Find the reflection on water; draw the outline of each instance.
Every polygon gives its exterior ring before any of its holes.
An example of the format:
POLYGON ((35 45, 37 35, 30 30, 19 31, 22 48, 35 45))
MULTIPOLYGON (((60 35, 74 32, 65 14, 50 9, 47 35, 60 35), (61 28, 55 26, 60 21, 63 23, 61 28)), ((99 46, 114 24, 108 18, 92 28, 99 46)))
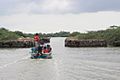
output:
POLYGON ((53 59, 31 59, 29 58, 30 54, 29 55, 30 49, 0 49, 0 80, 120 80, 120 48, 72 48, 64 47, 64 38, 52 38, 51 41, 51 45, 53 48, 53 59))

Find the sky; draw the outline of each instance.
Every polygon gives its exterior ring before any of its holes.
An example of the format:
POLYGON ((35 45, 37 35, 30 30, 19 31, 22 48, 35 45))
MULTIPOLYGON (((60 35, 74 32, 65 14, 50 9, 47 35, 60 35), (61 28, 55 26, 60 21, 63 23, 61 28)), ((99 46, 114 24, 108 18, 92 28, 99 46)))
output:
POLYGON ((28 33, 34 33, 39 32, 46 33, 64 31, 68 31, 72 32, 75 31, 84 32, 98 30, 102 30, 106 29, 110 26, 115 25, 119 26, 120 24, 120 0, 0 0, 0 27, 4 27, 10 30, 16 31, 14 30, 16 30, 28 33))

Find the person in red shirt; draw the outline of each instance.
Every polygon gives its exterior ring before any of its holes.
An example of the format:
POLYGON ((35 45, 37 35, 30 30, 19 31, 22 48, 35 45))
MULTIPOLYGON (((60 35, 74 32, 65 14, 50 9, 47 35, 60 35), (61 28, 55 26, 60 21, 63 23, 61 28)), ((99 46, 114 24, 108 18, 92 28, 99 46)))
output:
POLYGON ((35 47, 36 47, 37 49, 40 44, 40 38, 38 33, 37 32, 34 36, 35 47))
POLYGON ((48 50, 47 47, 44 47, 43 53, 47 54, 48 53, 50 52, 48 50))

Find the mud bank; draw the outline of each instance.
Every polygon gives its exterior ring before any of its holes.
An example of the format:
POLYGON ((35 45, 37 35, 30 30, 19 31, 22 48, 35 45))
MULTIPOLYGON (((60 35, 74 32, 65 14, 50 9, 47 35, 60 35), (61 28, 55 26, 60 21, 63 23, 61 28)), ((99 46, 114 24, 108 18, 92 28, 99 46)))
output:
MULTIPOLYGON (((34 46, 35 44, 34 45, 34 40, 32 39, 20 39, 16 40, 10 40, 0 41, 0 48, 29 48, 34 46)), ((50 42, 50 38, 45 38, 41 40, 41 41, 45 43, 49 43, 50 42)))
POLYGON ((107 47, 107 42, 105 40, 91 39, 84 39, 80 40, 74 39, 65 39, 65 46, 68 47, 107 47))

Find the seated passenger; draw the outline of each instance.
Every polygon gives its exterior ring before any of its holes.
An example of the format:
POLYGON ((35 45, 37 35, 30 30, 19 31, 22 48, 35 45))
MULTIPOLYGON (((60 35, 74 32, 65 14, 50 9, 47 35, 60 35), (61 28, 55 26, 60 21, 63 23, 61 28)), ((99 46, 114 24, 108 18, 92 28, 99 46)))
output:
POLYGON ((37 48, 33 47, 31 49, 32 53, 37 53, 37 48))
POLYGON ((43 49, 43 53, 49 53, 48 49, 46 48, 48 47, 44 47, 43 49))
POLYGON ((37 55, 38 51, 37 53, 37 48, 33 47, 32 46, 31 51, 32 51, 31 58, 35 58, 38 54, 37 55))
POLYGON ((38 54, 42 55, 42 45, 39 45, 38 48, 38 54))
POLYGON ((50 45, 47 45, 48 52, 51 52, 52 48, 51 49, 50 45))

